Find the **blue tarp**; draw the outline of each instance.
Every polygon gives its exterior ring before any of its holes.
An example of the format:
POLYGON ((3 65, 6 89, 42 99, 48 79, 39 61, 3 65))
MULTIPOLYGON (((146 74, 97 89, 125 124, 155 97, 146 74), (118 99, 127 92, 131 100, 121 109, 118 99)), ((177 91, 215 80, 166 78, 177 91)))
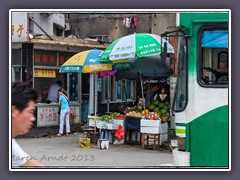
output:
POLYGON ((226 31, 204 31, 203 34, 202 43, 202 47, 207 48, 228 48, 228 32, 226 31))

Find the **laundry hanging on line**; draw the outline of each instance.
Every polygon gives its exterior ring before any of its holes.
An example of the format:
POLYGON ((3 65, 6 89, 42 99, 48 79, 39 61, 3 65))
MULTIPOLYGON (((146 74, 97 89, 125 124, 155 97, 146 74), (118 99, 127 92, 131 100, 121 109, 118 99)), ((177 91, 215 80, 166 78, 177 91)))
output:
POLYGON ((131 28, 131 29, 135 28, 136 30, 137 24, 137 17, 124 17, 123 20, 123 26, 124 24, 127 28, 131 28))

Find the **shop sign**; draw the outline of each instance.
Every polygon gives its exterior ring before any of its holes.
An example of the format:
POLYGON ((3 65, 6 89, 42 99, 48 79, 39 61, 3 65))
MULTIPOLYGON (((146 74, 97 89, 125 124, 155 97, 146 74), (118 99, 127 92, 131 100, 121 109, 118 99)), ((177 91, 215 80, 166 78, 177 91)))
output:
POLYGON ((47 66, 57 66, 57 53, 53 51, 36 50, 35 50, 34 53, 34 65, 47 66))
POLYGON ((11 32, 12 42, 26 42, 27 40, 28 31, 27 28, 27 13, 21 12, 12 12, 12 17, 11 32))
POLYGON ((56 78, 56 70, 44 69, 35 69, 34 72, 34 77, 41 77, 52 78, 56 78))
MULTIPOLYGON (((39 106, 37 109, 37 127, 42 127, 55 126, 59 126, 59 116, 58 111, 59 107, 57 106, 52 106, 48 107, 44 106, 44 107, 39 106)), ((70 106, 70 113, 69 118, 70 124, 75 124, 80 122, 79 119, 79 106, 70 106)))
POLYGON ((59 123, 58 122, 59 117, 58 112, 58 108, 59 110, 58 106, 54 107, 54 106, 52 107, 38 107, 37 110, 37 125, 38 127, 51 126, 58 126, 59 123))
POLYGON ((83 68, 83 72, 86 73, 91 73, 96 72, 107 71, 112 69, 112 65, 110 64, 95 64, 93 65, 84 66, 83 68))
POLYGON ((75 124, 80 122, 79 119, 79 106, 70 106, 70 117, 69 115, 70 124, 75 124))

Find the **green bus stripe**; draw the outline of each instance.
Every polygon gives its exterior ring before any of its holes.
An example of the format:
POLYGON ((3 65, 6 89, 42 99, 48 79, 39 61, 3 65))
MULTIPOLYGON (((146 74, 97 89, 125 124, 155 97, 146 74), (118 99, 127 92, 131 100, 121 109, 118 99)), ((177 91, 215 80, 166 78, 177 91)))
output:
POLYGON ((176 123, 176 126, 186 126, 186 124, 182 123, 176 123))
POLYGON ((185 134, 185 129, 176 129, 176 133, 183 134, 185 134))

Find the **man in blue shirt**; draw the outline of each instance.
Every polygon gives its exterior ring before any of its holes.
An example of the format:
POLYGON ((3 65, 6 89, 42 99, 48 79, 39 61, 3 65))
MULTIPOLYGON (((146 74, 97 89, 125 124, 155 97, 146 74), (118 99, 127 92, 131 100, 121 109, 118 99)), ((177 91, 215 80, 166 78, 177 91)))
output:
POLYGON ((49 103, 53 102, 58 103, 58 99, 59 95, 58 94, 58 90, 62 87, 62 83, 61 81, 57 81, 56 84, 51 85, 49 89, 47 100, 47 103, 49 103))

